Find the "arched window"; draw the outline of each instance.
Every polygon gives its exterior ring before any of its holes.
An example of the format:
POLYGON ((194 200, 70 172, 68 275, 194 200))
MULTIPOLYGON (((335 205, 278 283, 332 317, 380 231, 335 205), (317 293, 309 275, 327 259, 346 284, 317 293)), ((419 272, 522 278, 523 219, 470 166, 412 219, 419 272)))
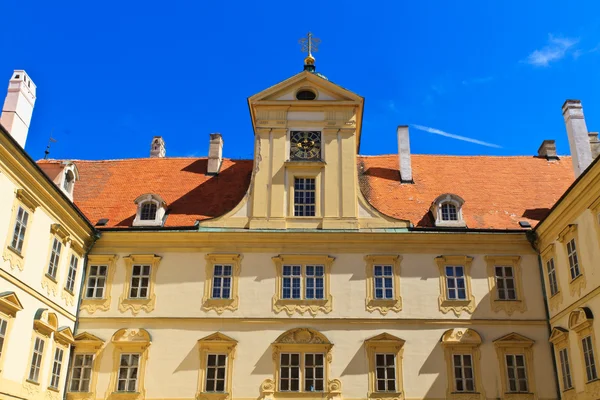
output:
POLYGON ((147 201, 149 202, 144 202, 141 206, 140 219, 144 221, 155 220, 156 218, 157 207, 156 203, 152 201, 147 201))
POLYGON ((62 182, 59 180, 56 181, 57 185, 61 186, 64 193, 72 200, 73 193, 75 182, 79 180, 79 175, 78 170, 75 164, 71 162, 63 162, 62 178, 62 182))
POLYGON ((435 225, 441 227, 445 226, 452 227, 465 227, 466 225, 463 219, 462 207, 464 203, 463 199, 457 195, 448 193, 440 196, 434 200, 431 207, 431 211, 435 219, 435 225))
POLYGON ((72 192, 75 179, 73 172, 71 170, 67 170, 65 173, 64 182, 63 181, 63 186, 66 191, 70 193, 72 192))
POLYGON ((163 224, 166 210, 166 203, 158 194, 147 193, 149 194, 144 194, 135 199, 134 203, 137 205, 137 209, 135 218, 133 222, 133 226, 160 226, 163 224))

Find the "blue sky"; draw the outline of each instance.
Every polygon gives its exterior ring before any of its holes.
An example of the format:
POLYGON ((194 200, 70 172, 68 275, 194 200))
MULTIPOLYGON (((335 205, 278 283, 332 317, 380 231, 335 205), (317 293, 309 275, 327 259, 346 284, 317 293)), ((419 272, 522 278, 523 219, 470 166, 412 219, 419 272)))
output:
POLYGON ((412 153, 511 155, 534 155, 543 139, 556 139, 560 155, 569 153, 561 106, 566 98, 582 99, 589 131, 600 129, 600 1, 589 0, 567 3, 555 0, 451 1, 372 1, 272 2, 130 1, 101 1, 1 1, 3 55, 0 59, 0 86, 10 78, 13 69, 25 69, 38 86, 38 96, 26 149, 34 159, 41 158, 51 132, 58 141, 52 147, 51 158, 95 159, 147 157, 152 136, 161 134, 166 140, 168 156, 206 156, 210 132, 223 133, 225 157, 252 158, 253 135, 246 98, 299 72, 304 60, 297 40, 310 30, 322 40, 316 59, 319 73, 366 98, 361 154, 396 153, 396 125, 411 124, 412 153), (440 135, 439 131, 482 142, 476 143, 440 135))

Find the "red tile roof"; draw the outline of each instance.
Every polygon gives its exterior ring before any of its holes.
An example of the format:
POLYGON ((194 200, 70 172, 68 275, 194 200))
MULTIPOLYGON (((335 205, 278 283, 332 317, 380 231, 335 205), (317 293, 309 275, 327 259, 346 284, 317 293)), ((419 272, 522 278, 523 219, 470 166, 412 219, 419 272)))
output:
MULTIPOLYGON (((166 227, 185 226, 193 226, 195 221, 213 218, 224 214, 234 208, 243 198, 249 185, 253 163, 252 160, 236 160, 224 159, 219 176, 207 176, 207 158, 147 158, 137 159, 90 161, 72 160, 78 168, 80 179, 74 186, 74 202, 94 225, 102 218, 110 219, 105 227, 128 227, 132 225, 136 212, 135 199, 141 194, 152 193, 160 195, 167 203, 168 215, 165 223, 166 227)), ((43 169, 44 163, 60 163, 56 160, 42 160, 37 162, 43 169)))
POLYGON ((367 200, 382 213, 396 218, 410 220, 416 227, 430 227, 434 226, 429 208, 436 197, 445 193, 455 194, 464 199, 463 216, 468 228, 493 229, 519 229, 518 221, 527 220, 534 227, 545 215, 575 179, 570 157, 562 157, 557 161, 549 161, 543 158, 520 156, 495 157, 489 156, 461 156, 415 155, 411 156, 414 184, 403 184, 399 182, 398 155, 359 156, 359 177, 361 189, 367 200))
MULTIPOLYGON (((563 157, 556 162, 534 157, 514 156, 509 157, 412 155, 412 161, 414 184, 401 184, 399 178, 397 154, 376 156, 358 156, 360 188, 367 200, 379 211, 394 218, 409 220, 417 227, 432 227, 433 223, 429 209, 434 199, 443 193, 452 193, 464 198, 463 215, 469 228, 492 229, 519 229, 518 221, 527 220, 534 226, 549 210, 574 180, 574 176, 570 157, 563 157)), ((73 160, 79 170, 80 180, 75 186, 74 197, 75 203, 94 225, 101 218, 109 218, 108 227, 130 227, 137 211, 134 200, 141 194, 150 193, 158 194, 167 202, 168 214, 165 227, 192 226, 196 221, 217 217, 230 211, 242 200, 250 183, 253 161, 224 159, 220 174, 216 176, 206 176, 207 158, 146 158, 102 161, 85 161, 73 160)), ((54 160, 42 160, 37 163, 43 168, 44 164, 61 162, 54 160)))

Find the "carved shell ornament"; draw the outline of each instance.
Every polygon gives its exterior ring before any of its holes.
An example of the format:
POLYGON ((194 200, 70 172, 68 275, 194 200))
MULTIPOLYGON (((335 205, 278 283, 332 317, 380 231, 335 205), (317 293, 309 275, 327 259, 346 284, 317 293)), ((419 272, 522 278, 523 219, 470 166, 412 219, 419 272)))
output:
POLYGON ((287 333, 277 341, 280 343, 284 343, 307 344, 325 344, 329 341, 324 340, 320 335, 306 328, 300 328, 287 333))

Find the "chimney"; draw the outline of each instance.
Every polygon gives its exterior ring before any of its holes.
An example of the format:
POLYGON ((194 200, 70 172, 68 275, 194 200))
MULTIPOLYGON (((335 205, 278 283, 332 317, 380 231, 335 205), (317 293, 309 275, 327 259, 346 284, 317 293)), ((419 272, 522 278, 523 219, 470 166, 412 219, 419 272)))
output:
POLYGON ((398 126, 397 131, 398 145, 399 165, 400 177, 402 183, 413 183, 411 163, 410 149, 409 134, 409 130, 408 126, 398 126))
POLYGON ((166 150, 165 143, 162 137, 160 136, 154 136, 151 144, 150 157, 151 158, 164 158, 166 155, 166 150))
POLYGON ((214 133, 210 135, 210 139, 208 159, 207 175, 217 175, 220 171, 222 160, 223 143, 223 139, 220 133, 214 133))
POLYGON ((544 140, 540 146, 538 150, 538 156, 544 158, 548 160, 558 160, 559 158, 557 155, 556 151, 556 147, 555 140, 544 140))
POLYGON ((590 146, 590 141, 584 117, 582 106, 580 100, 566 100, 562 107, 563 115, 565 121, 571 153, 574 171, 577 178, 592 162, 592 152, 590 146))
POLYGON ((24 149, 29 127, 36 98, 36 86, 31 80, 24 70, 15 70, 10 80, 6 97, 0 118, 0 122, 4 127, 24 149))
POLYGON ((588 134, 592 155, 592 159, 593 159, 597 158, 600 153, 600 142, 598 138, 598 132, 590 132, 588 134))

